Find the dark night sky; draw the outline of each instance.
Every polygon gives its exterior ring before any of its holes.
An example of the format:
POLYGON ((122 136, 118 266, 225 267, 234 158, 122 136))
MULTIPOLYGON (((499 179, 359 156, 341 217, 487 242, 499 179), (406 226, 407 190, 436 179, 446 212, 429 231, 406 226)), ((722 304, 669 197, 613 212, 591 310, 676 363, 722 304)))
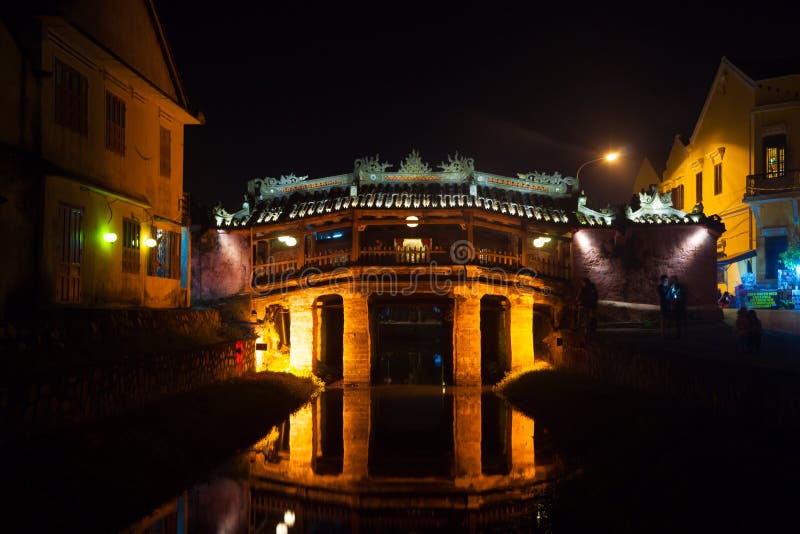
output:
POLYGON ((792 21, 799 14, 776 8, 717 6, 665 4, 661 11, 646 11, 598 4, 593 9, 552 2, 547 9, 529 2, 519 5, 492 2, 448 8, 405 2, 379 3, 357 7, 331 2, 319 6, 304 2, 214 3, 156 0, 192 108, 205 113, 207 125, 186 128, 184 188, 197 199, 212 204, 221 199, 230 212, 238 208, 247 179, 292 173, 314 177, 350 172, 354 158, 377 153, 395 166, 414 147, 433 167, 455 151, 475 158, 477 169, 509 175, 535 170, 574 175, 578 165, 612 147, 625 148, 625 164, 589 166, 580 175, 592 203, 626 202, 640 160, 647 155, 660 171, 675 134, 690 134, 722 56, 747 59, 800 56, 800 39, 792 21), (759 20, 758 13, 768 13, 773 19, 759 20))

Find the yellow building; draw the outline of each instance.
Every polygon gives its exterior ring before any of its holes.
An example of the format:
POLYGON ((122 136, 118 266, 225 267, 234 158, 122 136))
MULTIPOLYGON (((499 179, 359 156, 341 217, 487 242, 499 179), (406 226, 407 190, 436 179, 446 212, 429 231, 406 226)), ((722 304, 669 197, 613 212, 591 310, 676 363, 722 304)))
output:
POLYGON ((189 304, 187 208, 183 192, 183 126, 201 123, 191 113, 152 0, 108 1, 49 2, 45 13, 24 7, 0 20, 0 210, 3 250, 10 255, 0 276, 0 296, 5 304, 0 314, 13 315, 42 306, 121 306, 180 307, 189 304))
MULTIPOLYGON (((800 196, 800 118, 800 70, 793 70, 798 74, 778 75, 789 70, 767 66, 754 88, 755 102, 750 114, 751 152, 750 171, 747 177, 744 201, 749 205, 756 223, 757 265, 755 270, 758 284, 762 286, 785 288, 796 288, 795 272, 780 272, 783 266, 778 255, 787 249, 789 245, 798 242, 798 203, 800 196)), ((795 295, 796 302, 800 295, 795 295)))
POLYGON ((756 221, 750 208, 744 201, 748 175, 752 174, 752 149, 751 114, 756 103, 757 83, 729 60, 723 57, 689 141, 684 144, 679 136, 675 137, 660 184, 661 191, 671 193, 674 207, 688 212, 700 203, 705 212, 719 214, 727 229, 718 242, 718 288, 732 292, 748 272, 755 272, 754 258, 757 252, 756 221))

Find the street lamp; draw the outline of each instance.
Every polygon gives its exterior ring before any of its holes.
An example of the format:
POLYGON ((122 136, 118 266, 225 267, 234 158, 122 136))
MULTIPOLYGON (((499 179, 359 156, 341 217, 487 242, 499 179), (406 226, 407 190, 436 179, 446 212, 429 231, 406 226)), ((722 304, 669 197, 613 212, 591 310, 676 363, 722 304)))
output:
POLYGON ((589 164, 601 161, 605 161, 610 163, 613 162, 619 158, 619 152, 609 152, 601 157, 587 161, 580 165, 577 171, 575 176, 576 180, 579 180, 579 176, 582 169, 589 164))

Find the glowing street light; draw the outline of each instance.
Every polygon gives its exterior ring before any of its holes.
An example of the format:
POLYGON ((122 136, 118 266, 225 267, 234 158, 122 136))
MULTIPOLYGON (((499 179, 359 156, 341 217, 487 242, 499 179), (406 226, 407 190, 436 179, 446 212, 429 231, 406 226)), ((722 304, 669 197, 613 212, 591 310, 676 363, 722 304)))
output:
POLYGON ((589 164, 601 161, 605 161, 610 163, 615 161, 620 157, 620 153, 615 151, 607 153, 600 157, 587 161, 580 165, 577 171, 575 176, 576 180, 579 180, 579 176, 582 169, 589 164))

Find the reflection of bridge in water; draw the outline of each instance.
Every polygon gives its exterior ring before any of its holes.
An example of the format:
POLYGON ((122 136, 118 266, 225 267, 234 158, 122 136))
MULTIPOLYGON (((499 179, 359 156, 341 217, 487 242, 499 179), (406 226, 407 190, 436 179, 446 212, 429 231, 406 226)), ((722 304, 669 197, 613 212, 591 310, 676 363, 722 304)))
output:
POLYGON ((289 533, 335 529, 339 531, 414 530, 440 528, 473 531, 521 520, 527 531, 546 527, 545 497, 549 481, 559 474, 553 453, 543 445, 533 421, 492 393, 478 388, 405 387, 335 388, 326 391, 271 430, 264 438, 236 457, 228 469, 229 478, 194 487, 185 498, 189 531, 217 531, 220 524, 239 525, 227 532, 273 532, 286 516, 295 522, 289 533))

